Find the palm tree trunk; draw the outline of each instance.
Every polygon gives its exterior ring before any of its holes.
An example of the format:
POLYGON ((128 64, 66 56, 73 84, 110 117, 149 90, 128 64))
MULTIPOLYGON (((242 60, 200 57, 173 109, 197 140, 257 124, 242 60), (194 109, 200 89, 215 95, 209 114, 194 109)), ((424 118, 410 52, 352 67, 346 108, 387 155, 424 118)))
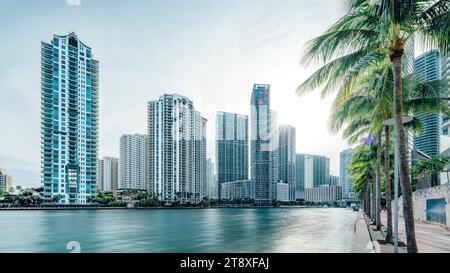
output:
POLYGON ((368 179, 366 182, 366 185, 365 198, 364 202, 366 215, 370 215, 370 183, 368 179))
POLYGON ((449 183, 450 181, 449 172, 448 165, 446 171, 447 179, 447 183, 449 183))
POLYGON ((390 173, 390 162, 389 158, 390 154, 390 130, 389 126, 385 126, 385 146, 384 165, 384 169, 386 200, 386 209, 387 219, 386 236, 385 240, 388 244, 392 242, 392 209, 391 205, 392 197, 391 186, 390 173))
POLYGON ((375 184, 373 180, 371 180, 371 219, 373 224, 375 222, 376 214, 376 206, 375 189, 375 184))
POLYGON ((377 148, 376 171, 376 181, 375 202, 376 200, 375 211, 376 214, 375 219, 376 225, 376 229, 379 230, 381 229, 381 219, 380 215, 381 211, 381 162, 381 155, 382 139, 381 141, 382 131, 378 129, 377 135, 377 139, 378 143, 377 148))
POLYGON ((373 221, 374 212, 373 210, 374 206, 372 205, 374 205, 373 198, 373 184, 371 179, 370 182, 370 197, 369 195, 370 199, 370 219, 372 223, 373 221))
POLYGON ((408 157, 406 133, 403 124, 403 101, 402 78, 402 62, 403 50, 397 50, 391 57, 393 65, 394 80, 395 116, 395 128, 397 135, 397 146, 399 158, 399 176, 403 197, 403 214, 405 222, 405 229, 407 241, 407 249, 408 253, 416 253, 418 252, 415 234, 415 229, 412 198, 412 191, 408 157))

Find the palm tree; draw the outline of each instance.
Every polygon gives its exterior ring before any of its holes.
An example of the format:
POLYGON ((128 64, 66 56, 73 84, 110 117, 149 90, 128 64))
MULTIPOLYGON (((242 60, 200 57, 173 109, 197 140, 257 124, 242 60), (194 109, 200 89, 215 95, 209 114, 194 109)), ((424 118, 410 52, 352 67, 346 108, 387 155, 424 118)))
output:
POLYGON ((307 44, 306 53, 302 61, 306 64, 314 62, 324 65, 298 87, 297 92, 301 94, 322 87, 321 96, 326 96, 337 88, 342 91, 336 97, 345 98, 357 79, 366 69, 375 63, 386 60, 392 65, 394 78, 394 108, 395 126, 398 142, 399 166, 399 174, 403 195, 403 204, 408 253, 413 253, 417 252, 412 204, 412 192, 405 129, 403 123, 403 105, 402 68, 406 44, 413 39, 421 42, 427 46, 437 45, 442 53, 447 55, 450 47, 448 29, 450 2, 446 0, 411 0, 407 1, 389 0, 370 1, 366 0, 345 0, 346 10, 344 16, 333 25, 322 35, 312 40, 307 44))
MULTIPOLYGON (((346 124, 343 136, 352 144, 365 138, 370 134, 377 135, 376 189, 376 209, 375 222, 378 230, 381 226, 380 212, 381 204, 381 179, 382 139, 383 121, 393 117, 392 91, 393 87, 393 70, 387 61, 373 66, 360 77, 345 99, 335 99, 329 124, 331 131, 338 132, 346 124)), ((403 77, 404 101, 404 114, 415 115, 426 112, 449 112, 446 100, 448 96, 448 89, 443 87, 447 84, 447 80, 420 83, 416 74, 403 77)), ((392 242, 392 220, 391 201, 392 197, 389 167, 390 128, 385 126, 384 176, 385 180, 387 215, 387 229, 386 242, 392 242)), ((410 125, 413 129, 421 131, 421 124, 418 119, 414 119, 410 125)))
POLYGON ((354 178, 354 191, 360 199, 364 199, 364 210, 369 217, 372 218, 373 210, 373 204, 372 183, 374 176, 373 169, 374 165, 373 162, 374 152, 372 147, 365 145, 360 145, 356 147, 351 160, 349 168, 350 173, 354 178))

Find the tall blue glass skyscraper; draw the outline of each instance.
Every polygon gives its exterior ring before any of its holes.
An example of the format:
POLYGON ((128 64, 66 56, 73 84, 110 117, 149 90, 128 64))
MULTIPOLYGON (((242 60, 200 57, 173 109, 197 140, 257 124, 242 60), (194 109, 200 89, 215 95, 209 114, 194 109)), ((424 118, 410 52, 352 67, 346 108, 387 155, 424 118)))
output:
POLYGON ((91 48, 79 40, 74 33, 62 36, 54 35, 51 43, 41 42, 41 180, 44 190, 43 196, 46 203, 72 204, 88 204, 96 194, 96 166, 98 150, 98 120, 99 66, 98 61, 93 59, 91 48))
POLYGON ((329 165, 330 160, 326 157, 321 155, 299 154, 296 154, 296 191, 302 192, 306 189, 311 188, 318 187, 329 183, 329 178, 330 174, 329 165))
MULTIPOLYGON (((423 122, 424 128, 424 132, 421 134, 414 137, 414 148, 422 152, 431 157, 440 154, 440 115, 436 113, 426 113, 418 115, 418 118, 423 122)), ((425 82, 439 80, 440 78, 440 60, 439 53, 436 49, 423 54, 415 59, 414 64, 415 71, 421 81, 425 82)))
POLYGON ((340 154, 340 182, 342 189, 342 198, 345 199, 353 199, 354 197, 353 184, 354 186, 354 180, 350 173, 349 172, 349 167, 353 153, 353 149, 349 148, 350 149, 343 150, 340 154))
POLYGON ((296 181, 297 177, 296 176, 296 128, 290 125, 280 125, 278 131, 279 138, 278 147, 278 162, 279 180, 285 183, 289 183, 289 192, 290 200, 295 201, 296 181))
POLYGON ((248 167, 249 163, 248 158, 249 133, 248 132, 248 116, 224 112, 218 112, 216 116, 216 156, 217 176, 219 187, 223 183, 244 180, 248 180, 248 167))
POLYGON ((305 190, 305 159, 306 155, 304 154, 296 154, 296 192, 304 192, 305 190))
POLYGON ((270 109, 270 85, 260 84, 255 84, 253 88, 251 99, 251 159, 250 163, 251 171, 251 178, 255 200, 259 202, 270 202, 276 198, 277 167, 276 160, 276 146, 274 142, 278 142, 278 138, 273 136, 275 121, 272 111, 270 109))

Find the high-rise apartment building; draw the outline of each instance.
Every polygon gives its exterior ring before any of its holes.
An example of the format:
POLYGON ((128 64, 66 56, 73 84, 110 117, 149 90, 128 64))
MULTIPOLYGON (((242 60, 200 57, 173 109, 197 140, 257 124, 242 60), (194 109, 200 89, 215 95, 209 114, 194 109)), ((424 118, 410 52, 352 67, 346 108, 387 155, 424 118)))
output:
POLYGON ((275 119, 273 116, 274 113, 270 110, 270 85, 260 84, 255 84, 253 88, 251 99, 251 113, 250 117, 251 127, 251 159, 250 163, 251 173, 251 178, 255 200, 260 203, 266 203, 276 199, 277 167, 276 160, 277 156, 276 147, 277 138, 273 134, 275 119))
POLYGON ((209 157, 207 160, 207 196, 210 198, 218 198, 218 189, 215 172, 215 168, 214 165, 215 165, 209 157))
POLYGON ((297 169, 296 162, 296 131, 295 127, 288 125, 280 125, 278 129, 278 134, 279 138, 278 145, 278 166, 279 180, 289 185, 289 199, 294 202, 295 199, 295 192, 297 183, 296 170, 297 169))
MULTIPOLYGON (((445 56, 441 54, 441 79, 445 80, 450 81, 450 57, 446 56, 445 56)), ((441 135, 445 136, 450 137, 450 117, 447 115, 442 115, 441 118, 441 135)), ((448 83, 447 82, 447 87, 450 94, 450 84, 448 83)), ((449 106, 450 108, 450 104, 449 102, 449 106)), ((443 152, 443 150, 440 151, 443 152)))
POLYGON ((314 166, 313 171, 314 169, 314 187, 316 187, 327 184, 327 179, 330 173, 329 169, 329 165, 330 161, 328 157, 318 155, 314 155, 313 158, 314 166))
POLYGON ((103 159, 99 159, 97 165, 97 187, 98 191, 107 192, 117 192, 118 186, 118 169, 119 161, 117 158, 109 157, 103 157, 103 159))
POLYGON ((12 187, 13 187, 12 180, 12 176, 8 175, 5 170, 0 169, 0 190, 2 190, 6 192, 10 192, 12 187))
POLYGON ((119 172, 119 183, 118 188, 121 190, 127 189, 146 190, 148 181, 147 164, 146 166, 148 153, 147 146, 147 136, 138 134, 130 135, 131 134, 126 134, 120 137, 120 149, 119 172))
POLYGON ((343 199, 350 199, 354 198, 353 188, 354 180, 350 173, 349 172, 349 167, 353 153, 353 149, 349 148, 350 149, 343 150, 340 154, 340 181, 342 189, 342 195, 343 199))
MULTIPOLYGON (((423 122, 424 128, 423 133, 414 137, 414 148, 420 151, 430 157, 439 155, 440 151, 440 115, 437 113, 426 113, 416 116, 423 122)), ((432 50, 421 55, 415 59, 414 64, 415 71, 421 81, 425 82, 439 80, 441 73, 439 52, 436 50, 432 50)))
POLYGON ((304 191, 305 189, 317 187, 322 185, 326 185, 330 183, 329 158, 320 155, 298 154, 296 156, 296 166, 297 187, 296 191, 304 191))
POLYGON ((326 185, 335 186, 340 186, 340 184, 339 177, 331 175, 329 175, 328 174, 327 179, 326 185))
POLYGON ((98 107, 99 85, 99 66, 98 61, 93 59, 91 48, 82 42, 73 32, 68 35, 54 35, 51 43, 41 42, 41 181, 44 189, 43 198, 45 203, 74 204, 89 204, 96 195, 96 168, 98 148, 98 107))
POLYGON ((164 94, 157 100, 148 102, 148 148, 149 152, 148 159, 148 164, 149 182, 148 189, 159 197, 160 199, 169 203, 175 202, 179 202, 183 204, 190 203, 199 203, 207 194, 207 172, 206 149, 206 125, 207 121, 194 107, 193 102, 186 97, 175 94, 164 94))
POLYGON ((248 116, 238 114, 223 112, 218 112, 216 116, 216 155, 217 179, 219 188, 222 183, 229 182, 247 180, 248 178, 248 168, 249 164, 248 157, 249 138, 248 127, 248 116))
POLYGON ((296 154, 296 187, 295 191, 298 192, 304 192, 305 190, 305 155, 303 154, 296 154))

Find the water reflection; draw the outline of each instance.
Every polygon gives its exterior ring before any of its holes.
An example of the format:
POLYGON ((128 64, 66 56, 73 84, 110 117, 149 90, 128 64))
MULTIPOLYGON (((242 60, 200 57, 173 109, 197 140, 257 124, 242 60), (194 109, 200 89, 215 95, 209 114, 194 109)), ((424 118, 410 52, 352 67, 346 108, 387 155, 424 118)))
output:
POLYGON ((66 248, 67 242, 74 241, 81 243, 81 252, 350 252, 352 246, 354 222, 357 216, 353 211, 345 209, 310 209, 278 208, 276 209, 207 209, 201 210, 193 209, 179 210, 165 209, 143 210, 83 211, 0 211, 0 252, 68 252, 66 248))

